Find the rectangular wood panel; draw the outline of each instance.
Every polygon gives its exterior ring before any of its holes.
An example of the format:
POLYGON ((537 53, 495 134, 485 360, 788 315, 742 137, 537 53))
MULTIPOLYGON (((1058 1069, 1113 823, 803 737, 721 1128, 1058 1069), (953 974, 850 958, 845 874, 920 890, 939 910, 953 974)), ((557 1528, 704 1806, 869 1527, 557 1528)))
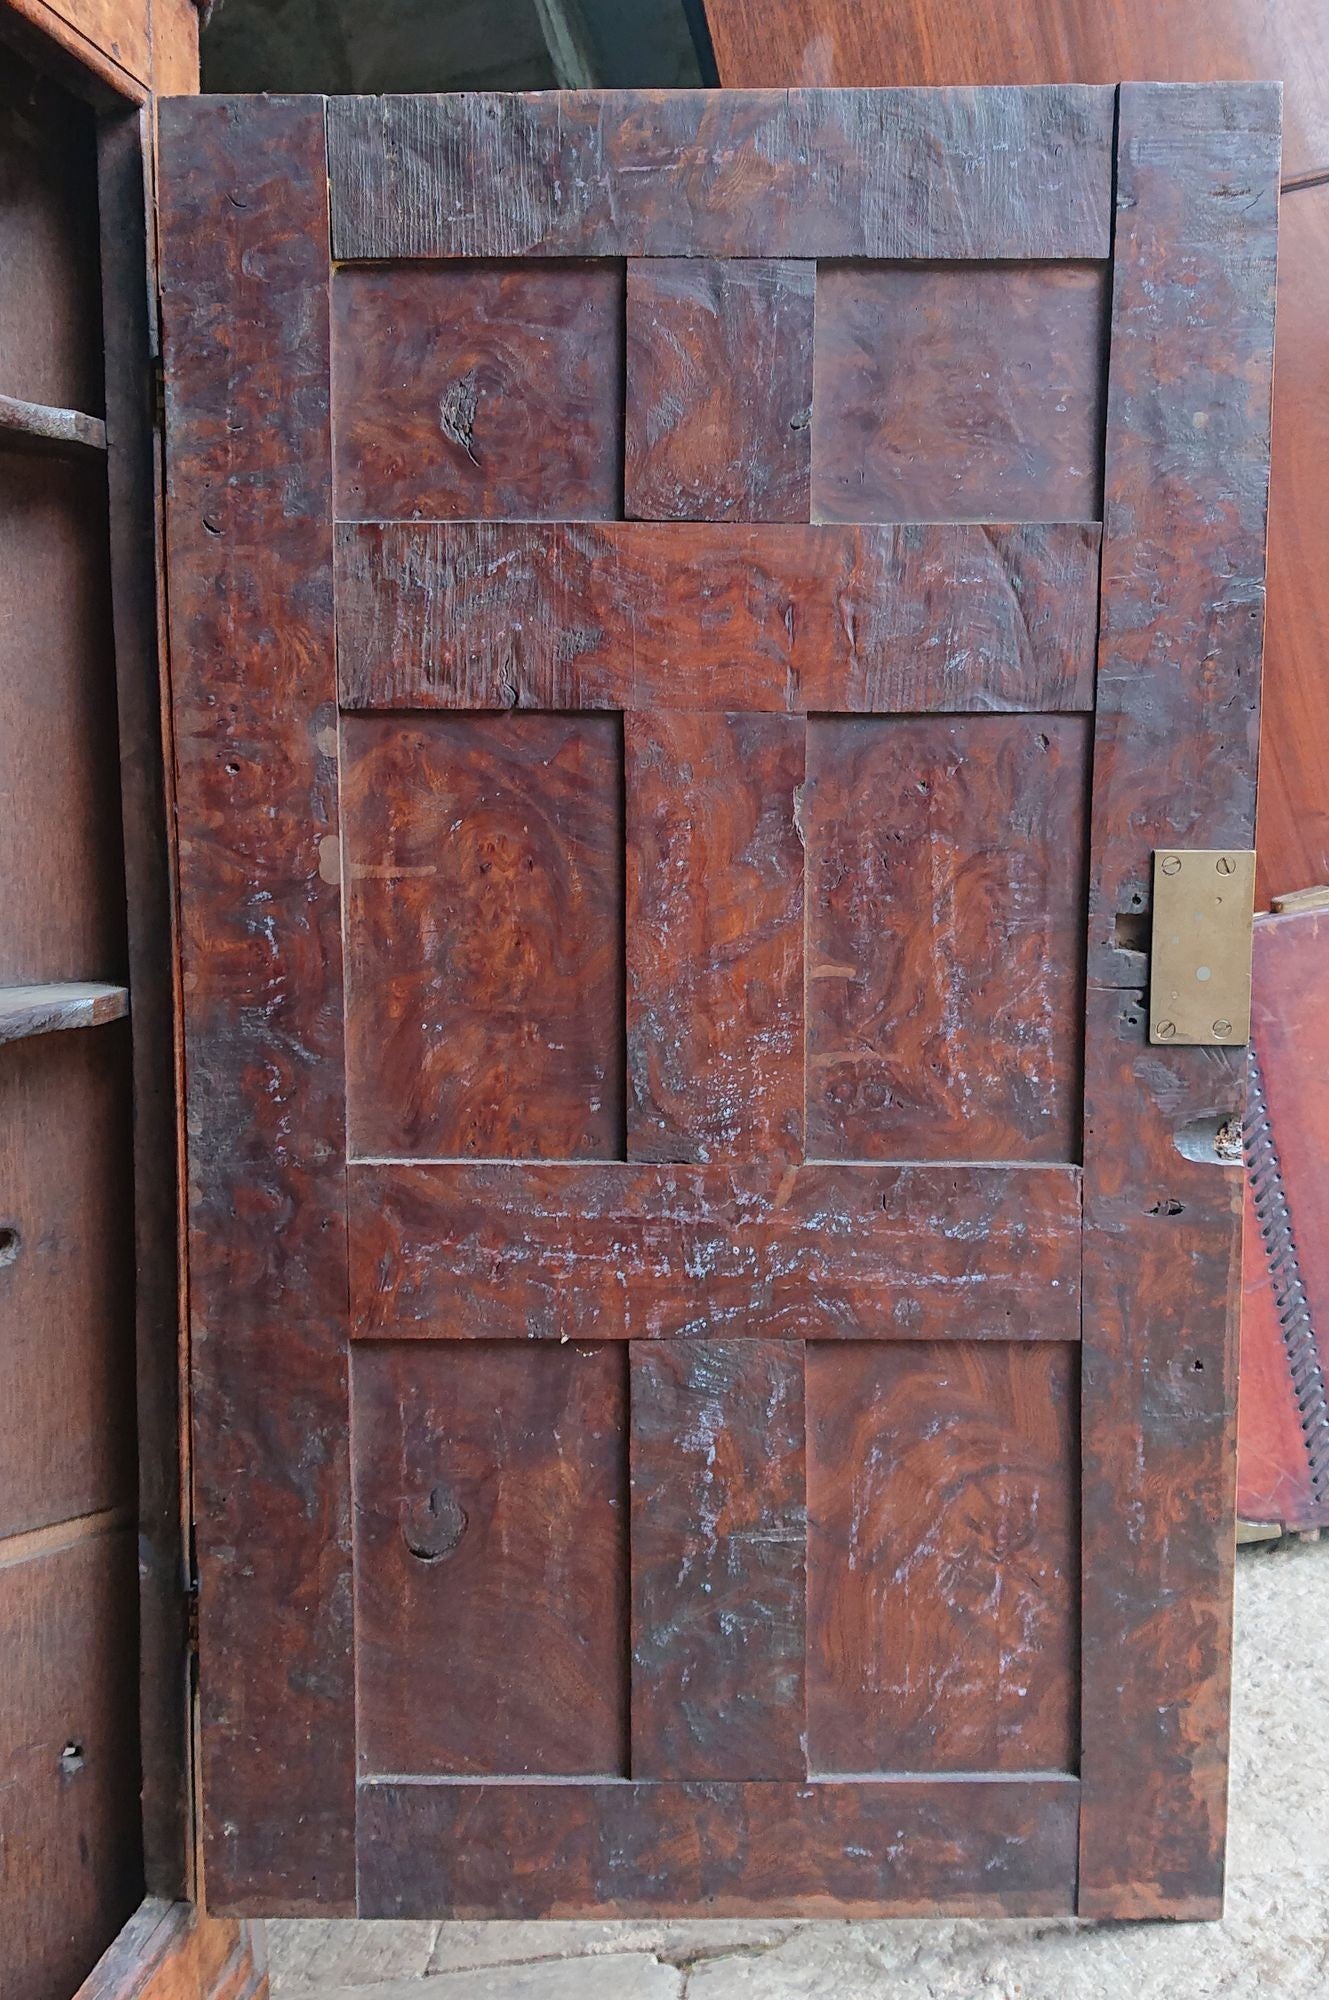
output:
POLYGON ((863 1784, 729 1783, 510 1786, 377 1784, 361 1788, 359 1841, 362 1912, 373 1917, 535 1918, 687 1915, 703 1909, 708 1917, 782 1915, 1053 1915, 1073 1909, 1077 1785, 1073 1779, 989 1780, 863 1784))
POLYGON ((719 716, 658 711, 629 713, 624 736, 627 813, 627 1149, 630 1160, 704 1162, 749 1157, 800 1159, 803 1151, 803 846, 798 820, 804 777, 804 725, 800 719, 757 714, 719 716))
POLYGON ((350 1174, 352 1334, 457 1340, 492 1338, 529 1340, 670 1338, 680 1336, 845 1339, 1078 1339, 1079 1187, 1075 1169, 808 1167, 483 1166, 406 1164, 354 1167, 350 1174))
POLYGON ((391 1345, 361 1349, 354 1367, 357 1673, 360 1769, 366 1773, 554 1775, 627 1772, 627 1416, 623 1349, 567 1344, 529 1351, 515 1344, 471 1343, 427 1350, 391 1345))
POLYGON ((134 1532, 127 1527, 65 1542, 19 1560, 0 1558, 0 1628, 5 1668, 0 1680, 0 1850, 2 1857, 4 2000, 52 2000, 70 1994, 131 1914, 144 1890, 137 1807, 138 1745, 126 1719, 135 1715, 137 1587, 134 1532))
POLYGON ((1077 1388, 1073 1349, 1057 1345, 936 1343, 822 1346, 808 1349, 808 1760, 815 1773, 1072 1770, 1077 1758, 1077 1388))
POLYGON ((1088 735, 1078 718, 1045 717, 817 720, 809 729, 804 825, 808 850, 808 1151, 816 1158, 1073 1160, 1079 1154, 1081 1003, 1088 735))
POLYGON ((803 1346, 797 1342, 698 1340, 640 1344, 631 1351, 632 1775, 635 1779, 772 1779, 804 1777, 805 1544, 803 1346))
POLYGON ((916 265, 829 264, 818 269, 815 397, 812 410, 812 510, 814 519, 834 521, 1095 520, 1101 511, 1103 349, 1106 326, 1107 265, 1064 263, 916 265))
POLYGON ((816 267, 812 262, 680 258, 630 261, 627 276, 627 365, 625 512, 631 518, 650 520, 805 522, 809 519, 810 432, 816 267), (732 364, 740 353, 751 376, 741 397, 733 394, 732 364))
POLYGON ((336 98, 328 102, 334 256, 338 259, 559 256, 1098 258, 1109 253, 1113 93, 1109 89, 1066 86, 1033 91, 625 91, 336 98))
POLYGON ((1099 530, 1093 525, 787 526, 673 523, 569 526, 405 523, 341 528, 337 548, 338 651, 342 702, 350 708, 679 708, 695 711, 1081 710, 1093 707, 1099 530))
POLYGON ((622 512, 623 272, 617 264, 562 261, 530 265, 508 263, 342 269, 333 278, 333 356, 336 507, 342 519, 441 518, 583 519, 616 517, 622 512))
POLYGON ((621 1158, 624 1110, 622 737, 617 716, 531 714, 347 718, 342 732, 347 946, 347 1081, 351 1152, 374 1156, 621 1158))
POLYGON ((113 1164, 126 1158, 129 1140, 129 1048, 125 1028, 44 1035, 32 1043, 0 1048, 0 1436, 0 1537, 133 1502, 135 1491, 132 1294, 134 1276, 131 1190, 113 1164))
POLYGON ((189 1254, 200 1620, 203 1841, 210 1908, 217 1912, 353 1911, 354 1727, 346 1340, 345 1103, 332 589, 326 151, 319 100, 175 99, 160 107, 163 171, 161 288, 166 349, 174 746, 180 821, 181 952, 190 1168, 189 1254))
POLYGON ((1208 1916, 1222 1913, 1233 1534, 1235 1361, 1244 1061, 1235 1051, 1148 1045, 1140 953, 1118 947, 1118 918, 1146 907, 1154 847, 1252 844, 1279 157, 1278 87, 1122 86, 1118 161, 1118 221, 1109 381, 1100 699, 1095 746, 1085 1118, 1086 1208, 1083 1382, 1083 1807, 1079 1911, 1089 1917, 1208 1916))

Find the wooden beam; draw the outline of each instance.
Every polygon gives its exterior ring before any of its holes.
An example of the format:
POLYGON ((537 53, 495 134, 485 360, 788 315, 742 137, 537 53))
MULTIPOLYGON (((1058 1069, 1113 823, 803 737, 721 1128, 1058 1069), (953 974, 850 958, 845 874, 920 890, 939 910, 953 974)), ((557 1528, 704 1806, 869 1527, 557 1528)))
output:
POLYGON ((30 403, 0 394, 0 444, 13 448, 60 452, 106 452, 106 426, 102 420, 75 410, 30 403))
POLYGON ((0 986, 0 1044, 61 1030, 98 1026, 124 1017, 129 1012, 129 995, 126 987, 95 982, 66 982, 53 984, 0 986))

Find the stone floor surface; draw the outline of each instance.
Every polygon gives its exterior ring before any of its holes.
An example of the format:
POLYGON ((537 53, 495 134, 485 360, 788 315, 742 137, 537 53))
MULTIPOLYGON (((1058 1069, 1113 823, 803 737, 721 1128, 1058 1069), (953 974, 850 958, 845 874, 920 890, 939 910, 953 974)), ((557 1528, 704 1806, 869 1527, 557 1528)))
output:
POLYGON ((1329 2000, 1329 1546, 1328 1542, 1243 1550, 1238 1563, 1231 1827, 1227 1915, 1221 1923, 1202 1925, 1079 1925, 1069 1921, 458 1923, 285 1922, 268 1925, 274 2000, 1211 2000, 1329 2000))

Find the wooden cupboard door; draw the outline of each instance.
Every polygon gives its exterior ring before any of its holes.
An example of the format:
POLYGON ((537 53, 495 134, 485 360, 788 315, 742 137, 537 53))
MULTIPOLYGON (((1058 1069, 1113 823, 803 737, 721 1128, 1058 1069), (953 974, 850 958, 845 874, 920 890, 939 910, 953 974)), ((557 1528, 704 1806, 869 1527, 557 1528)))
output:
POLYGON ((1152 848, 1250 844, 1267 449, 1278 102, 1263 86, 207 101, 163 109, 168 452, 187 1054, 206 1864, 215 1909, 473 1917, 705 1911, 1212 1914, 1221 1898, 1237 1172, 1210 1143, 1240 1103, 1240 1064, 1226 1052, 1149 1047, 1141 995, 1152 848))

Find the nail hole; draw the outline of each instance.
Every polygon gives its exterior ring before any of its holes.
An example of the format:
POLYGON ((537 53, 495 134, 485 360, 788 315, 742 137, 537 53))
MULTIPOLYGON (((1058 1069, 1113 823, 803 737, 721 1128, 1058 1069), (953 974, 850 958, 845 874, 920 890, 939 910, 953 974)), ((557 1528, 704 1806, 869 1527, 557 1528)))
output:
POLYGON ((0 1226, 0 1268, 13 1264, 16 1260, 20 1250, 22 1240, 18 1228, 11 1226, 0 1226))
POLYGON ((61 1770, 68 1775, 82 1769, 85 1761, 83 1746, 79 1741, 71 1739, 65 1745, 60 1757, 61 1770))
POLYGON ((1158 1215, 1175 1216, 1184 1213, 1184 1203, 1174 1198, 1165 1198, 1151 1204, 1147 1212, 1151 1215, 1158 1215))

